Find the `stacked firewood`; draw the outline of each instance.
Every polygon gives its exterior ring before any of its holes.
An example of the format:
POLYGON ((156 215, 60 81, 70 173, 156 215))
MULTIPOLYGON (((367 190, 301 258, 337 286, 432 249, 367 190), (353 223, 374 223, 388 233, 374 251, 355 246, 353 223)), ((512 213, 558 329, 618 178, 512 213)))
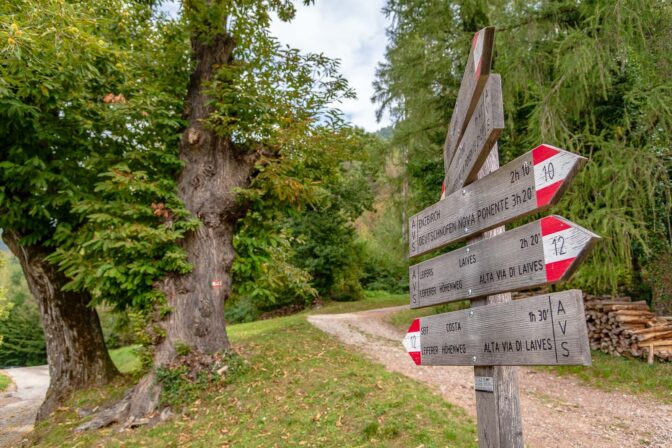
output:
POLYGON ((592 349, 619 356, 647 357, 649 363, 653 363, 655 358, 665 361, 672 361, 672 317, 659 317, 650 311, 645 301, 632 301, 627 297, 621 297, 614 299, 608 296, 593 296, 587 295, 585 302, 585 307, 589 339, 592 349))

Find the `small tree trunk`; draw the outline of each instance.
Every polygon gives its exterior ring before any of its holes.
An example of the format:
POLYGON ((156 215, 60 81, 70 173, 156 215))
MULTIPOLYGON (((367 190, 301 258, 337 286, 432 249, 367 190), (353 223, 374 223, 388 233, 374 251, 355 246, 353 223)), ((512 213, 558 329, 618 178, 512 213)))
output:
POLYGON ((105 344, 97 312, 93 307, 88 306, 91 298, 87 292, 62 292, 63 286, 69 281, 67 277, 44 259, 49 253, 48 249, 39 245, 23 246, 19 244, 20 236, 13 232, 3 232, 3 239, 20 262, 30 290, 39 305, 42 323, 44 329, 50 377, 50 384, 44 401, 37 414, 37 422, 44 419, 75 390, 109 383, 118 373, 108 354, 105 344))

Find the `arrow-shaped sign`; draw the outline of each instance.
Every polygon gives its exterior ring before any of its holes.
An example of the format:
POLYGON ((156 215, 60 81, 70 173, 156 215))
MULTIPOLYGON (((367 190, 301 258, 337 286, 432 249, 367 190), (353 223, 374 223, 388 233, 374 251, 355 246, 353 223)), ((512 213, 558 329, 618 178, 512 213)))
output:
POLYGON ((402 342, 415 364, 420 365, 591 365, 591 359, 582 296, 580 290, 570 290, 506 303, 496 304, 426 317, 414 320, 402 342))
POLYGON ((496 236, 434 258, 410 267, 409 271, 410 281, 411 309, 465 299, 534 287, 565 280, 571 275, 592 246, 601 237, 559 216, 553 215, 496 236))
POLYGON ((558 201, 577 172, 587 159, 546 144, 542 144, 491 174, 455 192, 442 200, 410 218, 409 223, 411 234, 409 241, 409 257, 417 256, 504 224, 520 217, 544 210, 558 201))
POLYGON ((504 112, 502 99, 501 78, 498 74, 490 74, 485 87, 471 117, 458 146, 455 154, 446 171, 444 183, 445 193, 449 194, 476 179, 478 172, 495 144, 504 127, 504 112))
POLYGON ((476 33, 472 40, 472 45, 454 109, 449 126, 444 147, 444 164, 447 171, 462 136, 484 88, 490 72, 494 42, 494 27, 487 27, 476 33))

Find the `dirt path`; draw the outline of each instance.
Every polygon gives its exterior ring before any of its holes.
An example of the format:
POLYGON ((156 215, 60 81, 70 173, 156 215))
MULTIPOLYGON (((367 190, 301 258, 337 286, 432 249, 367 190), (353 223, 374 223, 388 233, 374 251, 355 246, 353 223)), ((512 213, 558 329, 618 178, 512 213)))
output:
MULTIPOLYGON (((520 367, 519 376, 524 433, 526 445, 537 448, 548 447, 624 448, 646 446, 651 447, 672 448, 672 406, 620 392, 604 392, 582 384, 579 380, 569 377, 561 377, 520 367)), ((407 307, 395 307, 354 313, 309 316, 308 320, 318 328, 333 335, 346 344, 354 346, 368 357, 385 365, 387 369, 421 381, 440 393, 446 400, 465 409, 468 414, 475 418, 475 399, 473 389, 473 367, 444 367, 416 366, 401 345, 403 334, 385 322, 385 317, 407 307)))
POLYGON ((1 371, 9 375, 16 386, 7 392, 0 393, 0 448, 6 448, 18 446, 24 435, 32 430, 37 411, 45 396, 49 382, 49 374, 47 366, 16 368, 1 371))

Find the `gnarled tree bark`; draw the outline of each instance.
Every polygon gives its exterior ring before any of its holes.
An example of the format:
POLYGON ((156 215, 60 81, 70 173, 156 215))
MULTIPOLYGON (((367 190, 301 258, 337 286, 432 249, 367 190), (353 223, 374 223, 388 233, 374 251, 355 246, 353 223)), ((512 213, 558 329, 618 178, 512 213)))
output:
POLYGON ((188 123, 180 143, 180 157, 185 166, 178 177, 178 192, 187 209, 200 220, 200 227, 186 236, 181 243, 193 268, 189 274, 167 276, 156 286, 164 293, 171 311, 159 324, 163 328, 165 336, 155 347, 153 367, 127 395, 123 400, 79 427, 79 431, 97 428, 120 422, 128 427, 148 423, 155 415, 160 403, 161 384, 157 382, 157 369, 171 366, 178 359, 177 346, 187 346, 191 355, 210 355, 230 348, 224 320, 224 304, 231 291, 231 269, 234 258, 233 240, 235 224, 245 211, 237 199, 235 189, 248 186, 253 175, 257 154, 237 148, 230 138, 219 136, 205 124, 212 111, 206 85, 219 67, 233 63, 234 40, 226 31, 226 18, 221 23, 207 23, 209 31, 204 34, 201 27, 193 27, 191 40, 194 67, 188 87, 184 115, 188 123))
POLYGON ((24 246, 19 243, 21 238, 16 232, 6 231, 2 235, 4 241, 20 262, 30 290, 39 305, 45 337, 50 377, 50 383, 45 399, 37 414, 37 421, 43 420, 74 391, 83 388, 108 384, 119 373, 109 357, 96 309, 89 306, 91 298, 89 294, 84 292, 65 292, 61 289, 70 280, 55 267, 44 259, 51 251, 40 245, 24 246))
POLYGON ((159 405, 161 386, 156 380, 156 369, 169 366, 177 357, 176 349, 178 345, 188 346, 191 353, 208 355, 230 348, 224 321, 224 304, 231 291, 231 279, 230 272, 234 257, 233 239, 235 223, 245 211, 236 199, 235 189, 248 186, 254 169, 255 155, 237 149, 230 139, 217 135, 203 124, 212 111, 205 86, 220 65, 232 64, 233 40, 226 32, 225 24, 221 23, 217 32, 206 37, 193 33, 191 41, 195 68, 189 82, 184 114, 189 123, 180 142, 180 156, 185 165, 178 178, 179 194, 188 210, 200 220, 201 226, 181 242, 194 269, 186 275, 170 275, 157 286, 165 295, 172 312, 160 323, 165 331, 165 338, 156 346, 152 371, 143 377, 125 399, 87 424, 80 426, 79 430, 95 428, 123 421, 127 427, 147 422, 159 405))

